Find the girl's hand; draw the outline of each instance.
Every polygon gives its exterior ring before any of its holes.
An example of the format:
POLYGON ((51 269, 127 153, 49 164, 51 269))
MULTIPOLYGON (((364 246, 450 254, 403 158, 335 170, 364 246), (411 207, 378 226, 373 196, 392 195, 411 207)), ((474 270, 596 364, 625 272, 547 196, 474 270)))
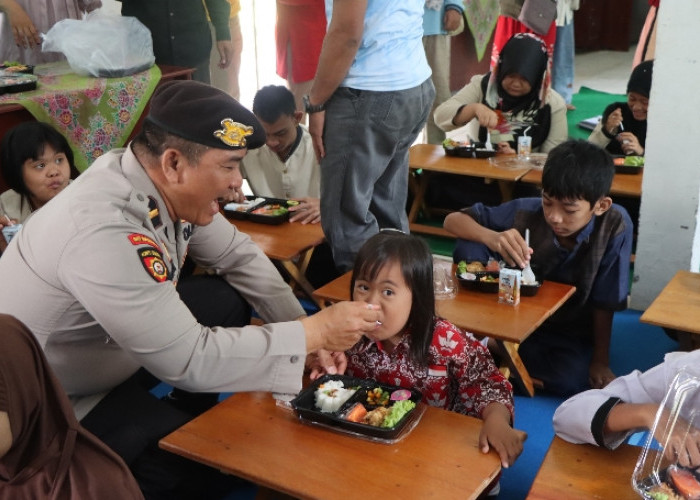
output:
MULTIPOLYGON (((484 419, 484 423, 479 438, 479 447, 482 452, 486 454, 492 447, 500 457, 502 467, 507 468, 512 465, 522 452, 524 443, 527 438, 527 433, 512 428, 502 412, 498 411, 488 415, 484 419)), ((508 411, 504 407, 505 413, 509 416, 508 411)), ((495 403, 502 407, 499 403, 495 403)))
POLYGON ((522 268, 526 267, 530 260, 530 257, 533 252, 519 232, 515 229, 511 229, 501 232, 493 232, 486 243, 489 249, 500 254, 509 266, 518 266, 522 268))
POLYGON ((17 220, 13 219, 10 219, 7 215, 4 215, 0 216, 0 232, 4 227, 13 225, 17 223, 17 220))
POLYGON ((622 112, 621 108, 617 108, 608 116, 604 125, 607 132, 611 135, 616 134, 623 120, 622 116, 622 112))
POLYGON ((621 144, 623 152, 627 155, 633 155, 642 156, 644 153, 644 148, 640 144, 638 139, 633 133, 629 132, 622 132, 615 137, 621 144))

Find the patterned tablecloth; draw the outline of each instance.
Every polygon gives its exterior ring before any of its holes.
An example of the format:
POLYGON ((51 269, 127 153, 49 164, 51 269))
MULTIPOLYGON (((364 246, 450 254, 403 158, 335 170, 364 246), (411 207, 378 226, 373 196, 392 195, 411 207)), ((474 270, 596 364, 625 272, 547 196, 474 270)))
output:
POLYGON ((109 150, 123 146, 136 124, 161 77, 161 70, 155 65, 146 71, 119 78, 100 78, 80 76, 72 72, 67 62, 38 65, 35 70, 38 80, 37 90, 32 91, 0 95, 0 104, 18 104, 24 107, 39 121, 50 123, 64 135, 73 149, 76 167, 82 172, 98 157, 109 150))

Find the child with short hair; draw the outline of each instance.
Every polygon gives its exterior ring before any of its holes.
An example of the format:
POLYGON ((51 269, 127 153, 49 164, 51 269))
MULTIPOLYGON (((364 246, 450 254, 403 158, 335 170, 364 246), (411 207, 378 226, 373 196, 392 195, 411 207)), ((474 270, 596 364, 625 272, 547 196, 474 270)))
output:
MULTIPOLYGON (((72 151, 65 137, 51 126, 43 122, 29 121, 15 126, 4 135, 0 144, 0 173, 10 189, 0 194, 0 230, 7 225, 22 223, 35 211, 42 207, 68 185, 71 179, 75 179, 79 174, 74 164, 72 151)), ((0 237, 0 251, 3 251, 6 245, 4 238, 0 237)))
POLYGON ((546 390, 566 397, 591 387, 602 388, 616 377, 609 368, 609 349, 614 311, 626 309, 629 284, 629 267, 633 236, 631 220, 625 209, 612 203, 609 193, 614 173, 614 165, 609 154, 596 145, 580 140, 570 140, 554 148, 549 154, 543 170, 541 198, 523 198, 506 202, 496 207, 488 207, 478 204, 447 216, 443 227, 459 238, 454 253, 454 260, 479 261, 486 262, 490 256, 522 269, 529 263, 539 279, 562 282, 576 286, 576 292, 557 312, 520 345, 519 354, 532 376, 542 381, 546 390), (530 229, 530 248, 523 237, 526 229, 530 229))
POLYGON ((433 259, 427 244, 419 238, 396 231, 380 233, 370 238, 361 248, 356 258, 351 281, 351 299, 380 305, 384 320, 375 331, 367 335, 347 352, 347 375, 372 379, 381 383, 416 388, 422 392, 424 402, 433 406, 480 418, 485 421, 479 439, 479 447, 486 454, 492 446, 498 454, 504 467, 512 465, 522 451, 526 433, 512 428, 514 405, 511 385, 498 369, 487 349, 469 333, 436 316, 433 283, 433 259))

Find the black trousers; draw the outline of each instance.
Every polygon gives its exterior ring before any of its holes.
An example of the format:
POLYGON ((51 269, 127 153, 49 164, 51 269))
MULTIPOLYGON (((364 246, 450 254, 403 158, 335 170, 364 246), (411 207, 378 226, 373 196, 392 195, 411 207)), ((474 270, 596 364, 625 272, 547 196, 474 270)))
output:
MULTIPOLYGON (((167 452, 158 448, 158 441, 216 403, 219 394, 194 394, 175 389, 168 398, 159 399, 150 392, 160 381, 143 369, 115 388, 94 408, 80 422, 123 458, 130 468, 147 499, 217 499, 225 496, 235 489, 248 486, 244 481, 221 473, 216 470, 167 452)), ((243 326, 250 322, 251 308, 240 295, 220 277, 197 275, 182 279, 177 287, 182 299, 201 323, 207 326, 243 326)))

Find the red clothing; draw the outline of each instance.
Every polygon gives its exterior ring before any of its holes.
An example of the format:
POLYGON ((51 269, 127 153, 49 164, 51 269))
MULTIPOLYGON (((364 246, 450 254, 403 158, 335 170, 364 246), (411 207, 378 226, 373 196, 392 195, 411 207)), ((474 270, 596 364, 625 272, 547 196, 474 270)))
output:
POLYGON ((472 336, 444 319, 436 319, 426 367, 417 366, 410 358, 410 337, 407 332, 391 354, 384 351, 379 343, 364 338, 347 352, 348 362, 346 373, 351 376, 375 380, 380 383, 415 388, 422 392, 424 402, 433 406, 480 418, 484 409, 492 402, 502 403, 510 410, 512 420, 514 409, 512 386, 497 368, 488 350, 472 336))
POLYGON ((277 0, 276 48, 276 72, 281 77, 287 79, 289 71, 287 65, 287 46, 291 47, 292 67, 292 82, 297 83, 312 80, 315 76, 322 45, 325 36, 327 23, 324 0, 277 0))

